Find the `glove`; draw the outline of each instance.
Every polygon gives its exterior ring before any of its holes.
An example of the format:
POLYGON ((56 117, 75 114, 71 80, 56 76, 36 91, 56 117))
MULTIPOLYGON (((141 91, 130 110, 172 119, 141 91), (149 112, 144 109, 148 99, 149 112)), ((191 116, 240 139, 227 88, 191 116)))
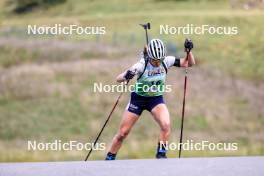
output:
POLYGON ((125 75, 124 77, 126 80, 130 80, 131 79, 135 76, 135 72, 134 72, 130 70, 128 70, 125 75))
POLYGON ((186 52, 190 52, 193 47, 193 43, 192 40, 187 38, 185 41, 184 45, 185 49, 186 52))

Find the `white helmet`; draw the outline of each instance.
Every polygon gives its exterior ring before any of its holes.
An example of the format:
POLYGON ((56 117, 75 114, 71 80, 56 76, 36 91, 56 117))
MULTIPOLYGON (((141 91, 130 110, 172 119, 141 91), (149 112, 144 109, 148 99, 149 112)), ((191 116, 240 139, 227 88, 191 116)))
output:
POLYGON ((149 57, 153 59, 157 59, 160 60, 164 59, 164 58, 166 54, 165 47, 163 43, 160 39, 153 39, 149 42, 148 46, 147 51, 149 57))

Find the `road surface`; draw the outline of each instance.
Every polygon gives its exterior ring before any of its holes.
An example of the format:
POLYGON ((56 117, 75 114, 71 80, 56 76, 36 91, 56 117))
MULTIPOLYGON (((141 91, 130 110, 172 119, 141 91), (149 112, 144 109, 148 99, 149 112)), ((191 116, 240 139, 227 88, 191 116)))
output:
POLYGON ((156 176, 154 175, 163 176, 171 175, 176 176, 264 176, 264 157, 217 157, 215 158, 197 158, 165 159, 161 160, 153 159, 131 160, 101 161, 93 161, 55 162, 15 163, 0 163, 0 176, 156 176))

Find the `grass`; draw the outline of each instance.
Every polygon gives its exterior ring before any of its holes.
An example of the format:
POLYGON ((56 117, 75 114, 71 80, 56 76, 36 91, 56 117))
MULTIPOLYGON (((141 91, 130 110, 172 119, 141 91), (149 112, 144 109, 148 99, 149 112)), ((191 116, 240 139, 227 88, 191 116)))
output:
POLYGON ((61 52, 57 50, 50 52, 41 51, 36 49, 36 50, 20 47, 5 46, 1 46, 0 49, 0 65, 5 68, 12 67, 12 66, 25 64, 32 63, 36 63, 55 62, 60 62, 71 59, 70 58, 69 52, 68 54, 67 51, 61 52))
MULTIPOLYGON (((66 25, 79 23, 77 24, 84 26, 100 25, 104 24, 106 26, 107 34, 98 38, 94 36, 87 36, 83 35, 79 36, 74 35, 70 37, 66 36, 65 40, 92 41, 108 44, 116 43, 118 46, 131 45, 135 46, 142 45, 145 41, 142 29, 136 24, 146 21, 152 22, 151 36, 160 37, 166 41, 176 44, 178 51, 183 50, 182 45, 185 37, 191 37, 195 45, 194 53, 201 63, 208 63, 236 76, 250 80, 260 81, 264 82, 264 65, 262 55, 263 45, 259 45, 264 42, 262 19, 264 14, 259 11, 233 11, 228 8, 224 8, 219 11, 207 10, 202 12, 197 16, 198 11, 192 10, 188 13, 182 13, 178 11, 174 11, 164 12, 163 8, 157 13, 150 18, 145 14, 141 14, 142 10, 139 8, 138 12, 134 14, 125 11, 122 15, 116 12, 113 7, 112 11, 103 10, 102 18, 85 13, 79 16, 75 13, 71 14, 67 19, 62 16, 70 12, 56 9, 63 14, 53 17, 52 19, 48 18, 49 14, 53 12, 53 8, 44 18, 42 14, 40 19, 32 18, 30 14, 18 19, 14 17, 10 20, 3 20, 3 25, 12 26, 25 27, 25 24, 40 24, 38 25, 60 23, 66 25), (239 34, 234 36, 208 35, 201 36, 195 35, 188 36, 168 35, 159 36, 159 26, 160 22, 174 26, 183 26, 187 24, 193 24, 198 26, 204 24, 208 24, 218 26, 237 26, 239 30, 239 34), (248 26, 255 26, 249 29, 248 26), (212 16, 207 14, 212 12, 212 16), (110 13, 111 15, 105 14, 103 13, 110 13), (129 16, 125 16, 126 12, 129 16), (133 41, 131 39, 133 35, 133 41)), ((98 53, 85 53, 81 56, 84 58, 94 56, 98 57, 98 53)), ((66 8, 63 6, 68 6, 72 2, 54 8, 66 8)), ((59 58, 55 53, 49 57, 59 58)), ((165 3, 168 8, 171 1, 165 3)), ((211 9, 210 5, 203 7, 211 9)), ((87 9, 94 8, 93 5, 87 9)), ((36 12, 37 15, 42 12, 36 12)), ((140 6, 136 2, 135 5, 140 6)), ((95 3, 99 6, 100 3, 95 3)))
MULTIPOLYGON (((66 61, 81 60, 85 60, 105 58, 113 59, 120 56, 124 55, 124 52, 108 53, 99 52, 90 50, 86 51, 77 51, 64 49, 54 48, 45 48, 44 43, 41 49, 41 47, 31 49, 35 46, 24 47, 26 46, 13 46, 9 44, 7 44, 5 45, 0 46, 0 65, 4 68, 9 68, 13 66, 18 66, 18 65, 34 63, 36 64, 51 63, 61 63, 66 61)), ((17 42, 22 42, 22 40, 17 40, 17 42)))
POLYGON ((13 65, 18 65, 24 63, 26 63, 34 61, 38 58, 39 58, 39 53, 35 51, 29 51, 23 48, 14 48, 5 46, 1 46, 3 47, 0 47, 0 65, 4 67, 9 67, 13 65))

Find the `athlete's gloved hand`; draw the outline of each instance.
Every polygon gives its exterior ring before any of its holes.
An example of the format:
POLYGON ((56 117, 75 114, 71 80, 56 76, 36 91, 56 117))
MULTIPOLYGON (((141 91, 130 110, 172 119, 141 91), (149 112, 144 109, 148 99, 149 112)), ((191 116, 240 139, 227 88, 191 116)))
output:
POLYGON ((125 79, 128 80, 132 79, 135 75, 135 72, 134 72, 130 70, 128 70, 124 76, 125 79))
POLYGON ((184 45, 185 49, 186 52, 190 52, 193 47, 193 43, 192 40, 187 38, 185 41, 184 45))

